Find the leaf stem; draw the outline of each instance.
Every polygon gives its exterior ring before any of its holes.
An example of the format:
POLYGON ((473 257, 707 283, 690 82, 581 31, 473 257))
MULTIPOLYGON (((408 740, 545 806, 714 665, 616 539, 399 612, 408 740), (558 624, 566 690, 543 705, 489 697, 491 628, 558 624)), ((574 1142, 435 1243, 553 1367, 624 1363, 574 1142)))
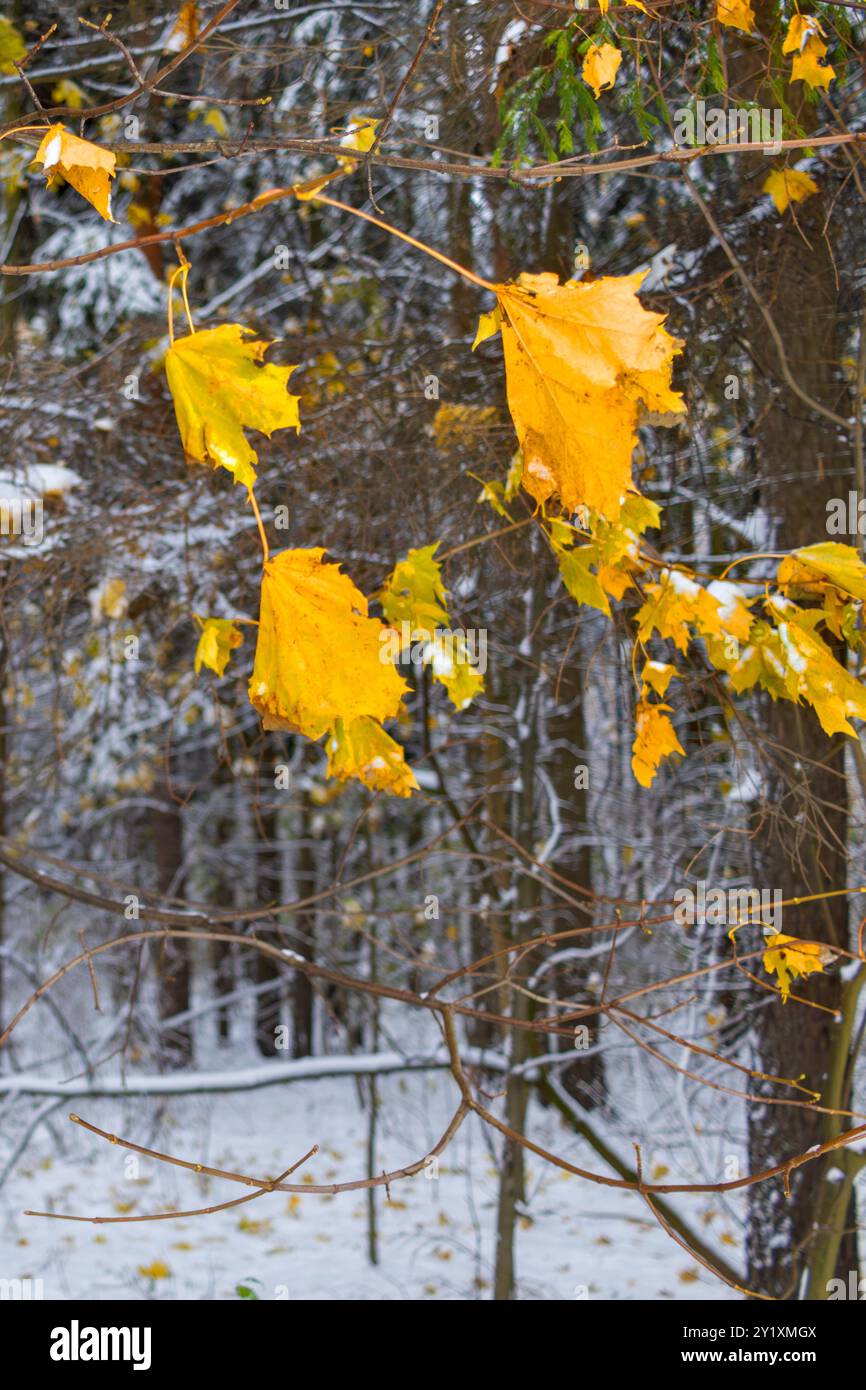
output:
POLYGON ((472 283, 497 294, 499 286, 477 275, 438 251, 388 223, 366 212, 324 195, 314 193, 309 195, 309 200, 319 202, 349 213, 382 229, 422 251, 459 274, 472 283))
POLYGON ((269 558, 269 547, 261 516, 260 510, 251 487, 248 491, 249 501, 253 509, 257 523, 263 552, 263 565, 267 565, 269 558))

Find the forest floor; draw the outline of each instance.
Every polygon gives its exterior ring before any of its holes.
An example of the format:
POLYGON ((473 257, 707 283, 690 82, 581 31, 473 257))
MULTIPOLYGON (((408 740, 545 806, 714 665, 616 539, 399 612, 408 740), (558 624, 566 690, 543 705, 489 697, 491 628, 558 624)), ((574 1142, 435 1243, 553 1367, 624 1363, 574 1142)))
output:
MULTIPOLYGON (((492 1277, 497 1184, 490 1136, 474 1118, 468 1119, 440 1162, 438 1178, 418 1175, 377 1191, 378 1264, 370 1263, 368 1193, 360 1190, 334 1196, 273 1194, 217 1214, 99 1226, 22 1215, 26 1208, 87 1215, 128 1215, 212 1205, 243 1194, 237 1186, 134 1155, 68 1123, 66 1102, 35 1133, 0 1193, 0 1270, 4 1277, 42 1279, 44 1298, 233 1300, 242 1285, 264 1300, 489 1300, 492 1277)), ((210 1166, 272 1177, 317 1143, 320 1149, 294 1180, 330 1184, 365 1176, 368 1115, 356 1080, 340 1077, 299 1082, 238 1094, 84 1100, 74 1106, 86 1120, 132 1140, 210 1166)), ((735 1299, 736 1295, 669 1239, 637 1195, 588 1183, 529 1156, 528 1206, 517 1233, 519 1297, 525 1300, 735 1299)), ((454 1101, 454 1085, 446 1073, 432 1072, 381 1078, 376 1171, 401 1167, 429 1151, 446 1124, 454 1101)), ((703 1239, 737 1266, 743 1238, 732 1212, 701 1196, 678 1206, 703 1239)), ((568 1130, 557 1112, 533 1106, 530 1131, 536 1141, 596 1172, 609 1172, 590 1147, 568 1130)))

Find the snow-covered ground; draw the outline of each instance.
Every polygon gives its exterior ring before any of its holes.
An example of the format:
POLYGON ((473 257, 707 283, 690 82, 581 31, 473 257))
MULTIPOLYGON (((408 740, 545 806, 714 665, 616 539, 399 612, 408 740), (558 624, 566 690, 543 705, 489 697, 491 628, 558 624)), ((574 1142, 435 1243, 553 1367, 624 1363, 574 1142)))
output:
MULTIPOLYGON (((0 1192, 0 1271, 5 1278, 42 1279, 44 1298, 233 1300, 243 1285, 265 1300, 471 1300, 491 1297, 497 1182, 488 1134, 469 1118, 440 1161, 438 1178, 420 1174, 378 1191, 379 1264, 368 1262, 368 1198, 364 1190, 334 1196, 273 1194, 213 1215, 103 1226, 24 1216, 25 1208, 89 1215, 137 1214, 212 1205, 244 1194, 240 1186, 132 1155, 68 1122, 68 1100, 37 1130, 0 1192)), ((136 1142, 206 1165, 272 1177, 317 1143, 321 1149, 293 1180, 332 1184, 366 1176, 367 1116, 354 1080, 337 1076, 235 1094, 75 1101, 82 1118, 136 1142)), ((529 1156, 529 1202, 516 1239, 519 1298, 531 1300, 719 1299, 738 1296, 707 1273, 665 1234, 636 1195, 588 1183, 529 1156)), ((455 1101, 455 1086, 446 1072, 381 1077, 377 1171, 399 1168, 428 1152, 446 1125, 455 1101)), ((738 1265, 742 1233, 714 1198, 697 1196, 678 1206, 702 1238, 738 1265)), ((596 1172, 609 1172, 589 1146, 569 1132, 558 1113, 535 1106, 529 1130, 536 1141, 596 1172)), ((15 1115, 45 1103, 41 1098, 16 1102, 15 1115)))

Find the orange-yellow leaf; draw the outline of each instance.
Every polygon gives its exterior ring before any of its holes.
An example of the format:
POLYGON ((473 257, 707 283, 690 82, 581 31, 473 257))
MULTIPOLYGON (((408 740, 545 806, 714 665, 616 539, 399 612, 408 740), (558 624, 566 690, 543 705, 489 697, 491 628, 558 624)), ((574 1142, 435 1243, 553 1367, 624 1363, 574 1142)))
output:
POLYGON ((801 80, 814 89, 823 87, 826 91, 836 75, 833 67, 824 62, 827 52, 827 46, 817 35, 808 38, 803 48, 793 58, 790 82, 801 80))
POLYGON ((365 716, 346 723, 340 718, 327 742, 328 760, 328 774, 343 781, 349 778, 357 778, 371 790, 388 792, 401 797, 408 797, 418 786, 414 773, 406 763, 402 747, 392 739, 375 719, 365 716))
POLYGON ((298 397, 286 393, 286 385, 295 368, 261 362, 269 343, 258 340, 239 324, 228 324, 177 338, 166 354, 165 367, 185 454, 199 462, 226 468, 237 482, 251 488, 255 482, 257 455, 245 437, 244 428, 254 428, 269 436, 277 429, 292 427, 299 431, 298 397))
POLYGON ((795 550, 781 562, 778 571, 778 583, 784 589, 827 581, 838 589, 859 599, 866 599, 866 566, 855 548, 838 542, 824 542, 795 550))
POLYGON ((243 634, 232 620, 215 618, 202 619, 194 615, 202 629, 195 656, 195 672, 198 676, 203 665, 212 670, 219 676, 223 676, 232 651, 243 643, 243 634))
POLYGON ((484 688, 483 674, 474 663, 468 647, 465 635, 459 632, 438 632, 428 645, 425 655, 425 662, 430 665, 434 679, 444 686, 455 709, 464 710, 484 688))
POLYGON ((408 643, 413 647, 413 656, 431 669, 434 679, 445 687, 455 708, 464 709, 484 687, 483 675, 474 662, 464 633, 451 630, 446 591, 441 576, 441 567, 435 556, 439 541, 429 546, 410 550, 406 558, 397 564, 383 587, 375 596, 393 630, 388 644, 395 652, 404 650, 408 643))
POLYGON ((322 562, 323 548, 287 550, 270 559, 264 568, 259 628, 254 668, 248 689, 251 702, 264 718, 265 727, 292 729, 314 740, 335 727, 338 719, 347 724, 364 715, 380 722, 395 715, 407 687, 389 658, 382 639, 389 632, 379 621, 367 617, 367 600, 336 564, 322 562))
POLYGON ((763 954, 763 965, 768 974, 776 974, 783 1003, 788 1002, 791 978, 805 977, 813 973, 823 973, 825 967, 835 959, 835 953, 827 946, 818 942, 802 940, 781 934, 766 937, 767 950, 763 954))
POLYGON ((593 45, 588 49, 583 62, 581 73, 584 80, 592 89, 597 99, 603 90, 613 87, 622 58, 621 52, 613 45, 606 42, 598 45, 593 45))
MULTIPOLYGON (((347 133, 340 139, 339 146, 362 153, 368 152, 375 142, 378 120, 366 117, 358 117, 350 121, 347 133)), ((338 156, 338 162, 345 171, 350 172, 356 167, 358 161, 338 156)))
POLYGON ((493 310, 480 315, 477 331, 472 346, 472 352, 482 343, 500 331, 502 315, 498 303, 493 310))
POLYGON ((800 202, 819 191, 817 183, 807 172, 795 169, 772 170, 762 185, 762 191, 771 197, 778 212, 783 213, 792 202, 800 202))
POLYGON ((436 542, 426 547, 409 550, 406 559, 399 561, 381 589, 375 596, 380 603, 387 622, 395 626, 405 622, 413 629, 432 634, 438 626, 448 624, 449 618, 446 606, 446 593, 442 579, 440 565, 434 557, 440 543, 436 542))
POLYGON ((633 745, 632 768, 637 781, 647 789, 652 783, 661 760, 671 754, 684 752, 668 715, 672 708, 665 704, 651 704, 648 700, 642 699, 637 703, 635 721, 636 736, 633 745))
POLYGON ((11 21, 4 16, 0 16, 0 73, 12 75, 16 74, 15 64, 21 62, 27 52, 27 48, 19 32, 11 21))
POLYGON ((720 24, 737 29, 748 34, 754 33, 755 27, 755 13, 749 0, 717 0, 716 9, 716 19, 720 24))
POLYGON ((801 51, 810 38, 824 36, 824 31, 818 19, 812 15, 802 15, 796 12, 791 19, 788 27, 782 49, 783 54, 801 51))
POLYGON ((166 51, 177 52, 181 51, 197 38, 199 30, 199 14, 196 0, 185 0, 178 15, 174 26, 165 45, 166 51))
POLYGON ((641 682, 644 687, 652 690, 660 697, 664 697, 671 679, 677 675, 676 668, 671 664, 653 660, 648 660, 644 665, 641 675, 641 682))
POLYGON ((49 127, 34 157, 33 163, 41 165, 50 186, 59 174, 95 208, 105 220, 114 221, 111 209, 111 179, 115 176, 116 158, 113 153, 66 131, 61 123, 49 127))
POLYGON ((644 309, 637 296, 643 273, 623 277, 605 277, 589 283, 559 283, 555 274, 522 275, 517 283, 498 287, 509 407, 523 453, 523 486, 540 504, 557 495, 569 512, 584 505, 614 521, 631 486, 631 466, 640 408, 657 408, 661 392, 669 410, 684 411, 683 400, 669 389, 672 361, 681 344, 663 329, 664 316, 644 309))

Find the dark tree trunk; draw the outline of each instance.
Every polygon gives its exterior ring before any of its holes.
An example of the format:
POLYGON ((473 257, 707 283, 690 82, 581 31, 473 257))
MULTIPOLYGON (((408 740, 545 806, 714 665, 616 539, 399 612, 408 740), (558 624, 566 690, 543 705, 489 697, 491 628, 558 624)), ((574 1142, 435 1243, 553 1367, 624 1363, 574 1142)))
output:
MULTIPOLYGON (((292 1006, 292 1030, 293 1056, 300 1057, 313 1055, 314 994, 311 981, 306 974, 299 971, 295 975, 292 1006)), ((305 897, 314 893, 316 886, 316 859, 310 832, 310 802, 305 794, 300 824, 300 831, 295 866, 295 873, 298 895, 305 897)), ((296 915, 295 925, 299 940, 296 946, 298 953, 308 960, 314 959, 316 913, 314 909, 296 915)))
MULTIPOLYGON (((165 788, 161 807, 150 812, 158 890, 163 897, 180 896, 182 892, 183 843, 181 812, 165 788)), ((156 949, 155 955, 158 980, 158 1003, 160 1020, 167 1020, 189 1009, 191 969, 188 943, 178 938, 166 938, 156 949)), ((178 1068, 189 1064, 192 1057, 192 1032, 190 1023, 182 1023, 167 1030, 162 1034, 161 1061, 167 1067, 178 1068)))
MULTIPOLYGON (((258 889, 256 901, 262 905, 282 898, 281 852, 275 845, 279 831, 276 811, 261 810, 258 817, 262 834, 258 847, 257 870, 258 889)), ((272 1056, 278 1054, 278 1029, 282 1021, 284 991, 274 988, 255 994, 255 1043, 262 1056, 272 1056)), ((285 971, 276 960, 255 951, 252 960, 252 977, 256 984, 270 984, 285 976, 285 971)))
MULTIPOLYGON (((760 885, 780 890, 784 900, 846 886, 847 795, 844 737, 826 738, 812 709, 763 701, 765 796, 755 818, 753 848, 760 885)), ((840 451, 836 427, 816 414, 779 381, 779 362, 757 309, 751 323, 759 398, 755 403, 757 464, 762 482, 760 498, 777 528, 772 548, 788 549, 825 540, 826 499, 846 492, 850 460, 840 451)), ((834 366, 840 355, 836 336, 839 308, 833 261, 821 230, 826 210, 817 195, 796 219, 784 218, 754 233, 748 270, 780 331, 794 378, 811 398, 845 415, 845 389, 834 366)), ((811 1165, 793 1173, 788 1198, 779 1179, 750 1188, 749 1277, 753 1286, 780 1298, 797 1298, 812 1243, 822 1172, 811 1165)), ((825 1096, 841 1031, 832 1014, 791 1001, 784 1008, 777 1000, 759 1014, 755 1037, 760 1071, 797 1078, 825 1096)), ((750 1109, 750 1169, 758 1170, 800 1153, 828 1138, 828 1120, 806 1108, 773 1105, 750 1109)), ((814 904, 808 913, 788 908, 783 931, 848 947, 848 900, 840 897, 814 904)), ((809 982, 808 999, 836 1011, 842 995, 837 975, 809 982)), ((856 1268, 856 1235, 841 1238, 839 1256, 845 1269, 856 1268)))

